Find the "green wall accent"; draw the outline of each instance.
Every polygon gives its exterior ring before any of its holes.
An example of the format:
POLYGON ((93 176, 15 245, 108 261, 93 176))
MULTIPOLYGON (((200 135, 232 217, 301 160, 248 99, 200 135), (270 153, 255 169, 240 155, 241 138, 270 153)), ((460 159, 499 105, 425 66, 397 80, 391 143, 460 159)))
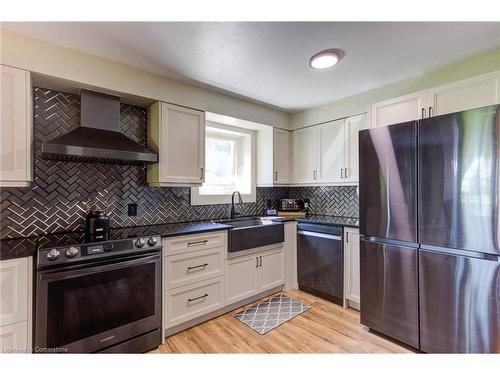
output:
POLYGON ((414 77, 365 92, 348 97, 320 106, 291 114, 291 129, 295 129, 355 115, 366 112, 369 104, 417 91, 445 84, 451 82, 486 73, 500 69, 500 47, 439 68, 419 76, 414 77))

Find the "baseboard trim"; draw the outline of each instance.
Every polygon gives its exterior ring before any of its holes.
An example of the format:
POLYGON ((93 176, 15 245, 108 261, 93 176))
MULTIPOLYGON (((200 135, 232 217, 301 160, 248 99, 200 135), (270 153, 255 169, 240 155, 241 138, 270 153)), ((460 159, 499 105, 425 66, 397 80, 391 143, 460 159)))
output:
POLYGON ((354 301, 348 300, 346 300, 347 304, 347 307, 350 307, 359 311, 360 311, 360 303, 354 301))

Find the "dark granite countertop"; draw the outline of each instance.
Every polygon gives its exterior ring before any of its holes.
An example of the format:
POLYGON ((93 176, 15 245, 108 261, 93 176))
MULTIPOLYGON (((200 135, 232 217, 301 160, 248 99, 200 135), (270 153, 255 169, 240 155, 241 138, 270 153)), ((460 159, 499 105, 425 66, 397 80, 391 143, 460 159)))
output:
POLYGON ((295 220, 298 222, 313 223, 329 225, 346 227, 359 228, 359 218, 343 217, 332 216, 316 215, 311 215, 304 218, 296 218, 295 220))
POLYGON ((232 229, 232 226, 225 224, 215 223, 211 221, 200 221, 196 222, 189 222, 173 223, 154 225, 149 226, 135 227, 116 229, 116 231, 125 231, 127 237, 135 237, 153 235, 160 235, 163 237, 168 237, 192 234, 215 231, 232 229))
POLYGON ((35 253, 36 249, 37 241, 37 237, 31 237, 29 238, 9 239, 5 239, 0 241, 0 260, 4 260, 11 259, 27 257, 31 256, 35 253))
MULTIPOLYGON (((227 224, 215 223, 211 221, 198 221, 196 222, 191 222, 173 223, 112 229, 110 232, 110 239, 156 235, 160 235, 163 237, 168 237, 231 229, 233 227, 227 224)), ((12 239, 4 239, 0 241, 0 260, 4 260, 31 256, 35 254, 38 243, 43 241, 48 236, 66 235, 68 234, 55 234, 46 236, 12 239)), ((355 218, 315 215, 312 215, 305 218, 277 217, 270 217, 271 220, 282 222, 296 221, 357 228, 359 227, 359 219, 355 218)), ((80 237, 83 243, 83 232, 73 232, 68 235, 80 237)))
MULTIPOLYGON (((192 222, 174 223, 145 226, 110 229, 110 239, 115 239, 155 235, 160 235, 163 237, 168 237, 200 233, 213 231, 226 230, 233 228, 229 225, 216 223, 209 221, 202 221, 198 222, 192 222)), ((19 258, 33 256, 37 250, 37 246, 41 247, 51 243, 57 243, 57 237, 61 237, 61 243, 57 246, 64 246, 64 241, 68 241, 69 237, 75 243, 84 243, 84 232, 72 232, 70 233, 59 233, 43 235, 37 237, 10 239, 4 239, 0 240, 0 260, 19 258)))

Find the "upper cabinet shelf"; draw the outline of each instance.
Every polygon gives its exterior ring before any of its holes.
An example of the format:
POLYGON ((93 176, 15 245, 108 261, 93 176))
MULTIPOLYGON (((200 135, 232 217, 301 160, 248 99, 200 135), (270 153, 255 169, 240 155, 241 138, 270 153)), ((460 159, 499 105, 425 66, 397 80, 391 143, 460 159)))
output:
POLYGON ((0 91, 0 116, 1 114, 0 127, 1 156, 0 163, 0 187, 28 187, 32 181, 33 177, 33 161, 32 146, 33 140, 32 89, 31 85, 30 72, 8 66, 0 65, 0 74, 1 78, 0 91))
POLYGON ((500 70, 489 73, 454 82, 425 90, 420 91, 383 101, 371 104, 369 107, 369 119, 373 128, 440 115, 467 110, 474 108, 496 104, 500 103, 500 70))
POLYGON ((160 187, 191 186, 201 186, 205 179, 205 112, 162 102, 158 102, 150 106, 148 113, 148 148, 158 154, 158 163, 148 165, 147 176, 147 181, 150 186, 160 187))

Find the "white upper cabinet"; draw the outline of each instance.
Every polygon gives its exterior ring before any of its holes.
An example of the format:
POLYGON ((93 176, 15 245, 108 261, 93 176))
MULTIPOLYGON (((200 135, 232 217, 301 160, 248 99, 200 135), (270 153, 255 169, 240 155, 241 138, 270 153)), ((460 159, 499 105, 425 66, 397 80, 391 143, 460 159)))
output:
POLYGON ((291 153, 290 151, 291 135, 289 131, 276 128, 274 128, 273 133, 273 164, 274 168, 273 175, 273 182, 277 184, 289 184, 291 181, 291 170, 290 165, 291 153))
POLYGON ((318 140, 318 178, 319 182, 324 183, 332 183, 341 182, 343 177, 343 171, 345 158, 344 145, 344 120, 337 120, 320 125, 316 127, 318 140))
POLYGON ((294 165, 294 183, 311 183, 316 182, 317 178, 317 132, 316 127, 310 127, 308 128, 300 129, 293 132, 293 143, 294 165))
POLYGON ((0 187, 28 187, 32 179, 32 92, 30 76, 30 72, 8 66, 0 65, 0 74, 1 78, 0 87, 0 148, 1 152, 0 167, 0 187))
POLYGON ((473 77, 467 79, 424 90, 369 105, 369 118, 372 128, 378 127, 450 113, 457 112, 479 107, 497 104, 500 103, 500 71, 493 72, 473 77))
POLYGON ((428 107, 427 112, 427 116, 433 116, 456 112, 484 106, 492 105, 500 103, 500 71, 496 71, 491 73, 485 74, 467 79, 440 86, 427 90, 427 103, 428 107))
POLYGON ((370 107, 370 111, 371 127, 373 128, 420 119, 426 116, 426 90, 421 91, 409 94, 372 104, 370 107))
POLYGON ((333 121, 319 125, 293 131, 294 177, 293 182, 297 184, 358 184, 358 131, 367 128, 366 113, 354 117, 333 121))
POLYGON ((368 128, 366 113, 361 115, 352 117, 346 119, 344 128, 345 140, 344 142, 345 146, 345 169, 343 172, 344 181, 348 182, 357 183, 359 180, 359 156, 358 152, 359 148, 359 131, 368 128))
POLYGON ((200 186, 204 182, 205 174, 205 112, 165 103, 158 102, 149 107, 148 142, 148 148, 158 153, 158 163, 148 165, 147 180, 150 186, 200 186))

